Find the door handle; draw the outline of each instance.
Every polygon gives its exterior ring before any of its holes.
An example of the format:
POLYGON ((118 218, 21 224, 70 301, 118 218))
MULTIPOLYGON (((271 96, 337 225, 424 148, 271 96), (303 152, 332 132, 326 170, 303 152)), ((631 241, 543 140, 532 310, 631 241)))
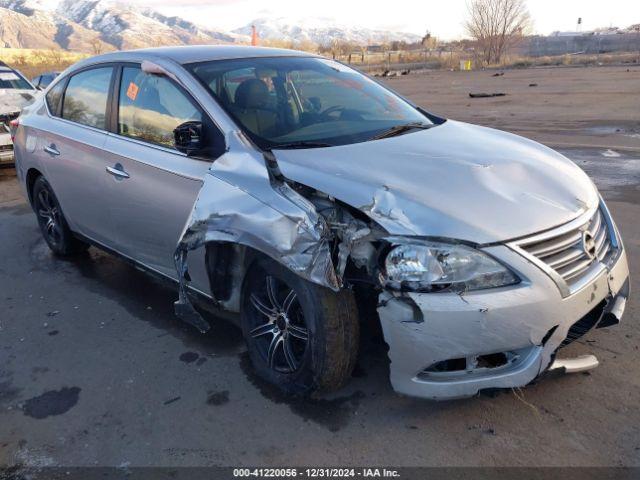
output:
POLYGON ((106 171, 113 176, 120 179, 124 179, 129 178, 129 174, 122 170, 122 166, 118 164, 117 163, 115 167, 106 167, 106 171))
POLYGON ((55 145, 56 144, 52 144, 48 146, 46 146, 43 148, 45 152, 51 155, 56 156, 60 155, 60 153, 57 149, 55 145))

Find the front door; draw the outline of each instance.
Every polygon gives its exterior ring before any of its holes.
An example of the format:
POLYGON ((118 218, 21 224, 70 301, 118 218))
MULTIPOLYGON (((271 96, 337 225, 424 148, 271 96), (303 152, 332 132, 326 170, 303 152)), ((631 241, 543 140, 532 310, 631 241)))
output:
POLYGON ((116 170, 111 179, 113 196, 110 211, 118 236, 118 251, 164 274, 177 278, 173 255, 179 239, 213 158, 201 159, 190 157, 175 148, 173 130, 180 124, 191 121, 208 123, 204 115, 187 93, 166 77, 144 73, 138 66, 126 66, 122 68, 118 93, 117 132, 108 135, 105 148, 112 169, 116 170))

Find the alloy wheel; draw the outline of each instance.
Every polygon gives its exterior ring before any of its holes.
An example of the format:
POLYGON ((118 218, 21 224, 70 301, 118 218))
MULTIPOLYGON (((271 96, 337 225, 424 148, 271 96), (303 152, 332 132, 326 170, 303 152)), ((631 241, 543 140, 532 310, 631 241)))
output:
POLYGON ((262 358, 272 370, 287 374, 295 372, 301 366, 309 341, 309 333, 302 308, 295 291, 283 282, 272 275, 265 275, 262 287, 250 294, 251 314, 252 326, 249 334, 254 340, 262 358))
POLYGON ((37 199, 37 209, 40 223, 46 236, 52 243, 57 244, 62 240, 62 227, 60 214, 60 210, 55 200, 48 189, 44 188, 38 192, 37 199))

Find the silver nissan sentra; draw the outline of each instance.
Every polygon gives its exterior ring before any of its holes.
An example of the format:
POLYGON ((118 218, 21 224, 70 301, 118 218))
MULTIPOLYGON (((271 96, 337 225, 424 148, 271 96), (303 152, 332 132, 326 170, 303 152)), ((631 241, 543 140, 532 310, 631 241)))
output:
POLYGON ((340 63, 302 52, 252 47, 202 46, 164 48, 111 53, 84 60, 61 74, 35 103, 25 109, 14 129, 17 173, 49 248, 59 256, 78 254, 93 244, 177 283, 176 315, 204 333, 211 325, 199 312, 207 301, 219 310, 237 313, 256 373, 293 395, 336 389, 348 382, 357 357, 360 329, 379 323, 389 348, 391 384, 399 393, 433 399, 468 397, 488 389, 525 386, 548 371, 581 371, 598 366, 594 355, 561 359, 560 348, 592 329, 619 323, 630 291, 627 261, 620 234, 594 184, 576 164, 545 146, 508 133, 441 118, 418 107, 372 79, 340 63))

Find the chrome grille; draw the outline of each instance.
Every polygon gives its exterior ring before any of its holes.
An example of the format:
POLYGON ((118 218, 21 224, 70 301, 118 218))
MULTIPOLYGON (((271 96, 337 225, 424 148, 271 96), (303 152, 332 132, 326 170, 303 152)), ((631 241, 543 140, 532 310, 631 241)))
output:
POLYGON ((590 270, 594 264, 604 261, 612 250, 609 228, 602 209, 600 207, 587 222, 568 230, 564 229, 561 233, 555 234, 551 232, 547 235, 538 235, 518 242, 518 247, 545 264, 557 273, 566 283, 570 287, 580 281, 590 270))

